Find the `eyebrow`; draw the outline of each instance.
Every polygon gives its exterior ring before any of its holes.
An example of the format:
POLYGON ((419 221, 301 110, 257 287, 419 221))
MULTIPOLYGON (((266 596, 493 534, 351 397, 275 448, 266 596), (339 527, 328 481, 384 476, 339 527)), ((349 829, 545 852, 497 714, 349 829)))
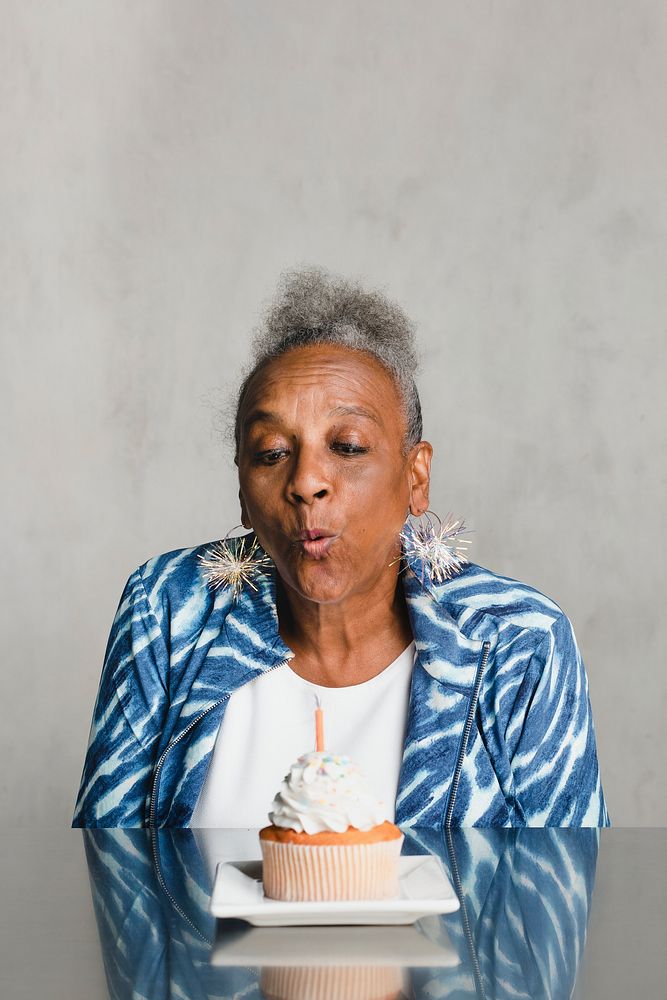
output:
MULTIPOLYGON (((370 411, 360 406, 340 405, 329 411, 329 416, 360 416, 369 419, 378 425, 382 424, 378 417, 370 411)), ((243 422, 243 426, 245 430, 249 429, 253 424, 260 422, 268 422, 281 423, 280 415, 274 412, 259 409, 251 412, 243 422)))
POLYGON ((258 422, 281 422, 278 414, 274 412, 263 410, 254 410, 243 420, 242 425, 246 430, 254 424, 258 422))
POLYGON ((370 411, 360 406, 349 406, 341 405, 330 411, 329 415, 334 416, 338 415, 340 416, 355 415, 367 418, 379 425, 381 423, 378 417, 370 411))

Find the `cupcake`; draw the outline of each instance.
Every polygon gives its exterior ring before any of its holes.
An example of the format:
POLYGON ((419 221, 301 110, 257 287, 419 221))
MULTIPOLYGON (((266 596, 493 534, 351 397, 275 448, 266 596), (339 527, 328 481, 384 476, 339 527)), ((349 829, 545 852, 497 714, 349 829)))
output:
POLYGON ((398 896, 398 861, 404 837, 399 828, 387 820, 384 804, 373 796, 361 771, 348 757, 316 750, 301 756, 292 766, 283 781, 269 813, 270 824, 259 832, 263 861, 263 883, 266 897, 291 901, 386 899, 398 896))
POLYGON ((403 995, 404 975, 401 966, 383 967, 370 966, 349 966, 262 967, 260 985, 262 996, 268 1000, 396 1000, 403 995))

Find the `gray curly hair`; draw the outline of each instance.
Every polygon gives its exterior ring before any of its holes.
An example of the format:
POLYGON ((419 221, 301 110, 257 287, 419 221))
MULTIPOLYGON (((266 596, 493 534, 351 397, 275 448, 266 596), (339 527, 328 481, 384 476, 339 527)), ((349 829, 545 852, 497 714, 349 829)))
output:
POLYGON ((317 266, 287 271, 281 277, 275 298, 265 314, 264 321, 252 343, 252 366, 245 376, 238 392, 234 430, 237 460, 240 443, 240 415, 250 383, 259 372, 273 360, 293 349, 307 345, 327 343, 340 345, 372 355, 391 373, 402 398, 406 420, 405 451, 409 451, 422 438, 422 417, 420 400, 414 378, 418 363, 413 324, 399 306, 377 291, 364 290, 358 282, 332 275, 317 266))

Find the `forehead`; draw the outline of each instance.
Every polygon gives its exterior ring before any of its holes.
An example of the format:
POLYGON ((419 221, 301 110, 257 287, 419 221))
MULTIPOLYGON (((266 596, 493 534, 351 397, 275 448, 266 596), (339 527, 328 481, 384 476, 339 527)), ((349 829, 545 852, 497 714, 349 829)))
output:
POLYGON ((295 348, 268 363, 250 382, 243 401, 241 422, 245 423, 257 409, 287 414, 299 409, 301 405, 321 407, 323 412, 340 405, 360 406, 372 411, 380 423, 388 427, 396 423, 401 424, 403 417, 399 394, 392 375, 372 355, 342 346, 326 344, 295 348))

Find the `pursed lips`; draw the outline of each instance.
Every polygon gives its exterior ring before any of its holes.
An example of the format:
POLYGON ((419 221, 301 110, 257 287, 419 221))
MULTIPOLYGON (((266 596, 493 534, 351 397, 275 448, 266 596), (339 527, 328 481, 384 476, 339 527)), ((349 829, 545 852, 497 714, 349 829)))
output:
POLYGON ((297 543, 301 551, 312 558, 319 559, 326 555, 338 536, 337 534, 326 528, 314 528, 312 529, 307 529, 300 533, 297 543))

